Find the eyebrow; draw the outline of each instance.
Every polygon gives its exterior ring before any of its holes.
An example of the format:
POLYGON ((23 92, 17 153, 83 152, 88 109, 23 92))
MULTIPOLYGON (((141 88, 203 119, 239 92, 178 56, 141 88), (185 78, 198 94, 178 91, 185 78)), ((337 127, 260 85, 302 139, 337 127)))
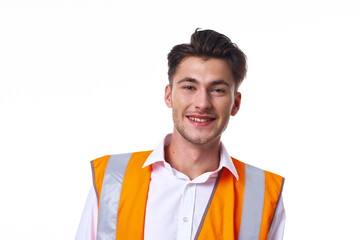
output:
MULTIPOLYGON (((186 77, 177 82, 177 84, 184 83, 182 82, 198 83, 198 81, 196 79, 188 77, 186 77)), ((229 88, 230 88, 230 84, 223 80, 216 80, 210 83, 211 86, 224 84, 225 85, 229 88)))
POLYGON ((227 82, 223 80, 217 80, 215 81, 214 81, 210 84, 213 85, 219 85, 223 84, 227 86, 229 88, 230 88, 230 84, 227 82))
POLYGON ((198 81, 196 79, 188 77, 186 77, 177 82, 177 84, 179 84, 185 82, 198 83, 198 81))

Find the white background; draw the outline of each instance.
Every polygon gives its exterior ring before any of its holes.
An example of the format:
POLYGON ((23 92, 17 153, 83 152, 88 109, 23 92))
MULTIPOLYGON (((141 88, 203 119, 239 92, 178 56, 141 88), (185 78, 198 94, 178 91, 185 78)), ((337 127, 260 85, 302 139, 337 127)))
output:
POLYGON ((283 175, 286 179, 283 195, 287 214, 285 239, 356 239, 358 235, 360 208, 358 163, 360 159, 359 95, 360 15, 356 1, 216 1, 139 1, 125 2, 108 0, 74 1, 30 1, 2 0, 0 4, 0 239, 73 239, 91 182, 90 160, 105 155, 154 148, 165 134, 172 131, 171 111, 163 103, 163 94, 167 79, 167 54, 175 44, 188 42, 196 27, 214 29, 230 37, 247 55, 249 68, 248 75, 240 89, 243 95, 241 110, 231 121, 223 140, 231 155, 245 162, 283 175))

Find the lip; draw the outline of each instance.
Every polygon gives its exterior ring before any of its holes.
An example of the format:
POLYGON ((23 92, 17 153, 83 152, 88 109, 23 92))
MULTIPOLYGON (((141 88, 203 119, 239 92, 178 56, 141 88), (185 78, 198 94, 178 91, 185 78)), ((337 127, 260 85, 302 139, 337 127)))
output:
POLYGON ((202 126, 202 127, 211 125, 216 119, 217 118, 212 116, 206 115, 186 115, 186 116, 190 123, 196 126, 202 126))

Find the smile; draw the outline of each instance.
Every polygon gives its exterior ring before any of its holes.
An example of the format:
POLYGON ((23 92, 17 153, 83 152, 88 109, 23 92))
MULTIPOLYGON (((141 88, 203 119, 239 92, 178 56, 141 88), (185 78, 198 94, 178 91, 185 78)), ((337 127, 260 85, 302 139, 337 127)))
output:
POLYGON ((196 122, 200 122, 203 123, 204 122, 208 122, 213 120, 216 118, 200 118, 192 117, 188 116, 189 119, 196 122))

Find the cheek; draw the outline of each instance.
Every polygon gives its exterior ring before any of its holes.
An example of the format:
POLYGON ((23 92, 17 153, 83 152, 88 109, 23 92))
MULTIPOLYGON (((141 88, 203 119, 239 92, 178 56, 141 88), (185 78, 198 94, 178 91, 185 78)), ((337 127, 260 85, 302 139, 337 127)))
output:
POLYGON ((191 101, 188 96, 185 95, 175 94, 172 97, 172 103, 173 107, 183 108, 187 106, 191 101))
POLYGON ((223 115, 230 115, 234 107, 233 101, 230 100, 224 101, 219 104, 218 103, 218 107, 217 109, 222 112, 220 113, 223 115))

